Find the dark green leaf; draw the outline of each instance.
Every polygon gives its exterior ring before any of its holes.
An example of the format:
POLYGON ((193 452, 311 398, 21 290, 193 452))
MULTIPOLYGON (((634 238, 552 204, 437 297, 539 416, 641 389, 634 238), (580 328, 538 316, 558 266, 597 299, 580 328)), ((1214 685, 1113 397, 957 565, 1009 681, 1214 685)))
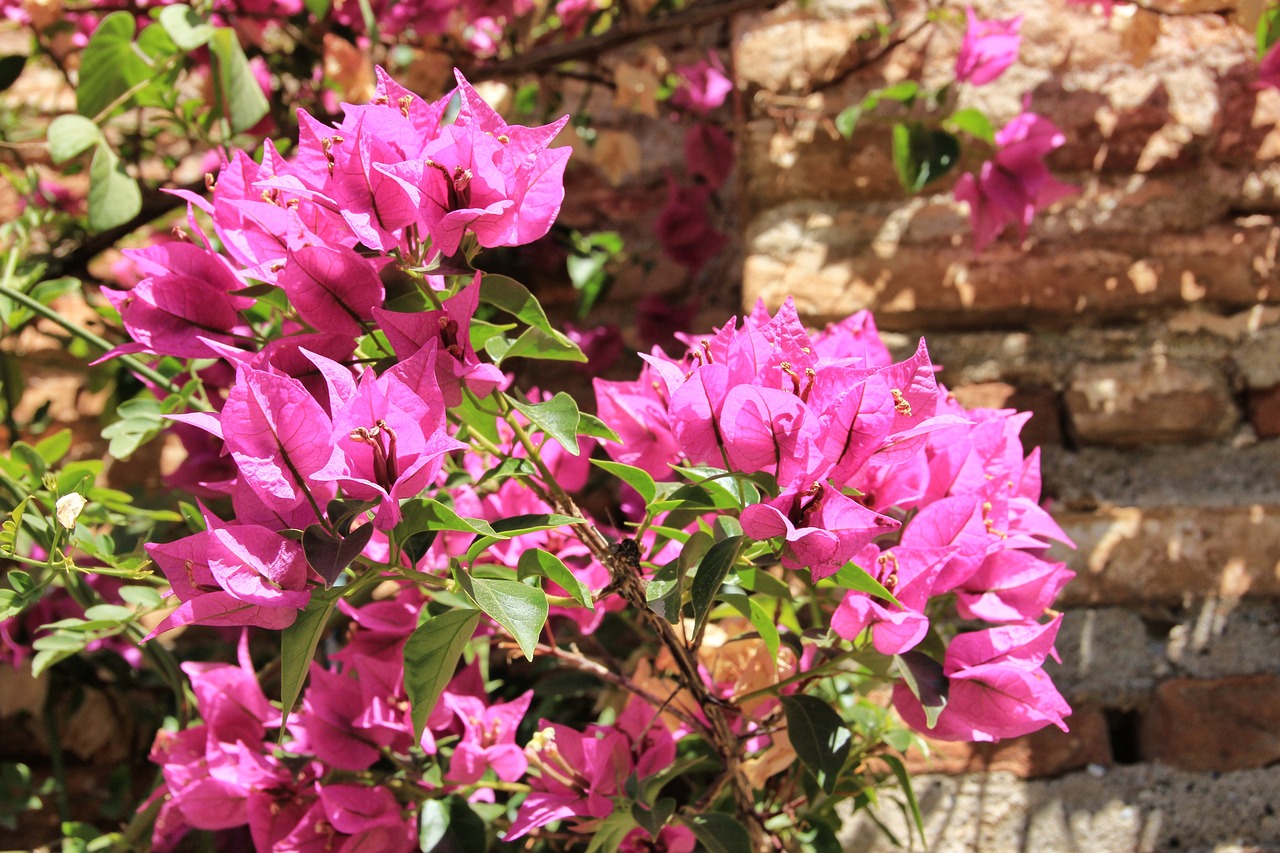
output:
POLYGON ((20 76, 25 66, 27 57, 19 55, 12 55, 0 57, 0 92, 7 90, 20 76))
POLYGON ((418 843, 420 851, 432 851, 444 838, 450 829, 449 809, 446 801, 437 799, 429 799, 422 803, 419 810, 418 827, 418 843))
POLYGON ((465 590, 482 610, 507 630, 517 642, 528 660, 533 660, 533 653, 548 615, 548 606, 545 594, 540 588, 532 587, 516 581, 473 577, 461 574, 460 579, 465 590))
POLYGON ((587 608, 594 610, 591 590, 577 578, 567 566, 556 556, 540 548, 532 548, 522 553, 518 561, 517 574, 519 581, 531 576, 545 577, 566 590, 574 599, 587 608))
POLYGON ((661 830, 667 823, 674 813, 676 802, 673 798, 668 797, 657 801, 651 809, 645 808, 641 802, 633 802, 631 809, 632 816, 637 823, 649 833, 650 837, 656 840, 661 830))
POLYGON ((786 715, 788 736, 799 758, 813 773, 818 782, 828 794, 832 793, 852 747, 852 736, 839 715, 824 701, 815 697, 800 694, 779 697, 786 715))
POLYGON ((653 503, 656 497, 656 484, 652 476, 646 471, 640 468, 616 462, 596 459, 591 459, 591 463, 621 479, 634 489, 642 497, 646 504, 653 503))
POLYGON ((191 51, 204 45, 213 37, 215 28, 192 10, 189 6, 177 4, 164 7, 159 11, 158 20, 175 45, 184 51, 191 51))
POLYGON ((102 134, 97 125, 88 118, 77 114, 64 114, 55 118, 49 126, 47 134, 50 157, 55 164, 60 164, 77 156, 102 141, 102 134))
POLYGON ((90 167, 90 185, 88 195, 88 220, 90 229, 96 232, 106 231, 129 222, 141 211, 141 194, 137 181, 126 173, 119 159, 105 142, 99 142, 90 167))
POLYGON ((927 725, 932 728, 948 702, 949 682, 944 673, 941 664, 921 652, 913 650, 894 656, 895 667, 910 690, 921 701, 926 717, 927 725))
POLYGON ((678 623, 681 618, 680 607, 682 596, 682 586, 683 572, 678 560, 672 560, 658 569, 646 586, 646 598, 650 608, 658 615, 672 624, 678 623))
POLYGON ((750 838, 745 827, 735 817, 714 811, 702 814, 682 816, 681 820, 693 831, 699 842, 711 853, 751 853, 752 849, 750 838))
POLYGON ((571 396, 561 390, 551 400, 535 404, 525 403, 513 398, 508 398, 514 407, 523 414, 547 436, 553 438, 573 456, 581 454, 577 438, 580 419, 580 414, 577 404, 571 396))
POLYGON ((328 590, 322 593, 314 593, 306 608, 299 613, 295 622, 281 632, 281 685, 282 717, 280 725, 280 736, 282 740, 287 734, 285 723, 300 694, 321 637, 340 594, 340 590, 328 590))
POLYGON ((481 617, 480 611, 465 609, 454 609, 428 619, 418 626, 405 643, 403 655, 405 688, 410 700, 415 742, 420 740, 428 717, 445 688, 453 677, 457 664, 481 617))
POLYGON ((907 124, 899 123, 894 125, 892 147, 893 160, 902 186, 910 192, 917 192, 927 184, 939 178, 957 163, 959 152, 958 139, 944 130, 927 128, 917 123, 907 124))
POLYGON ((335 536, 318 523, 309 525, 303 532, 301 543, 307 563, 324 579, 326 586, 331 587, 346 567, 360 555, 371 538, 374 526, 368 523, 357 528, 350 534, 344 537, 335 536))
POLYGON ((995 144, 994 136, 995 131, 988 117, 980 110, 976 108, 965 108, 954 112, 943 124, 947 129, 958 132, 963 132, 980 139, 991 145, 995 144))
POLYGON ((722 584, 737 559, 744 537, 738 536, 726 539, 713 545, 699 563, 691 585, 691 596, 695 619, 695 635, 700 633, 710 611, 712 603, 722 584))
POLYGON ((227 28, 217 28, 209 40, 209 48, 216 69, 214 77, 219 106, 230 124, 232 132, 239 133, 252 127, 268 113, 270 107, 267 99, 254 76, 234 30, 227 28))

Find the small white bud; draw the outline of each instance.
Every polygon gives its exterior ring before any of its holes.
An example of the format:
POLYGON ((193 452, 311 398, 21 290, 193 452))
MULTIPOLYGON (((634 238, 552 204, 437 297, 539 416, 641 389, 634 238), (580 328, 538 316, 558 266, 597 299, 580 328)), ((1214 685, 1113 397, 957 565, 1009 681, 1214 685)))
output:
POLYGON ((58 499, 55 505, 57 521, 65 528, 69 530, 74 530, 78 518, 86 504, 86 499, 78 493, 72 492, 58 499))

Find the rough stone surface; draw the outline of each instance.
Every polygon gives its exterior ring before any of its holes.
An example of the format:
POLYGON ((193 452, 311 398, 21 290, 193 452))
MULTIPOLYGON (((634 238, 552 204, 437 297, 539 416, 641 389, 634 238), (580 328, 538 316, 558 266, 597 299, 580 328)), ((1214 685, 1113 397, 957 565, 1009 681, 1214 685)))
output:
POLYGON ((1262 674, 1280 675, 1280 605, 1273 601, 1257 600, 1236 601, 1210 596, 1182 610, 1163 640, 1163 656, 1176 673, 1201 678, 1220 678, 1224 676, 1262 674))
MULTIPOLYGON (((1267 853, 1280 852, 1280 767, 1222 773, 1212 778, 1151 763, 1081 771, 1055 780, 1027 781, 1008 773, 918 777, 915 782, 930 853, 992 853, 996 851, 1034 851, 1038 853, 1144 853, 1170 850, 1220 853, 1245 850, 1267 853)), ((866 817, 856 816, 847 822, 841 836, 846 851, 864 853, 897 850, 866 817)), ((886 803, 876 813, 900 839, 912 838, 908 850, 924 850, 897 809, 886 803)))
POLYGON ((1256 675, 1212 680, 1176 679, 1163 682, 1157 688, 1142 728, 1142 754, 1148 759, 1190 771, 1225 771, 1264 767, 1280 760, 1280 677, 1273 675, 1256 675))
POLYGON ((1110 739, 1106 720, 1101 710, 1095 706, 1083 705, 1074 708, 1068 720, 1069 732, 1050 726, 1029 735, 996 743, 969 743, 928 740, 930 755, 926 756, 913 748, 904 757, 907 768, 914 775, 931 772, 952 775, 970 772, 1009 772, 1021 778, 1054 777, 1092 765, 1111 765, 1110 739))
POLYGON ((1074 552, 1057 546, 1050 552, 1078 574, 1063 591, 1062 604, 1178 604, 1211 596, 1226 598, 1280 597, 1280 506, 1255 505, 1243 507, 1130 507, 1102 509, 1095 513, 1061 513, 1057 519, 1079 547, 1074 552))
POLYGON ((1234 361, 1247 386, 1251 389, 1270 389, 1280 386, 1280 327, 1273 326, 1262 328, 1242 341, 1234 353, 1234 361))
POLYGON ((1190 362, 1180 363, 1157 357, 1147 361, 1077 365, 1065 394, 1065 402, 1074 435, 1084 443, 1139 446, 1154 443, 1174 443, 1212 440, 1226 435, 1234 428, 1240 417, 1226 378, 1212 367, 1190 362))
POLYGON ((1066 612, 1055 646, 1062 660, 1061 665, 1047 660, 1046 670, 1064 697, 1075 705, 1087 704, 1114 709, 1131 709, 1145 705, 1158 676, 1170 668, 1160 658, 1157 645, 1149 635, 1143 620, 1133 611, 1116 608, 1072 609, 1066 612))
POLYGON ((1236 446, 1221 443, 1193 446, 1157 446, 1117 449, 1096 446, 1072 450, 1051 446, 1042 447, 1044 495, 1055 509, 1093 510, 1105 506, 1145 507, 1176 506, 1195 507, 1200 506, 1231 507, 1280 504, 1280 480, 1274 473, 1280 470, 1280 442, 1268 441, 1236 446))

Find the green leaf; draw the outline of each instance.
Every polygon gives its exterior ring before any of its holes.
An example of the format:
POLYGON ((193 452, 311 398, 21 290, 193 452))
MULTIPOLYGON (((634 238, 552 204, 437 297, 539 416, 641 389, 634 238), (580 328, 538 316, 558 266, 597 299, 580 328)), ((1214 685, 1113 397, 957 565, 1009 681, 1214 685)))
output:
POLYGON ((109 439, 108 451, 115 459, 126 460, 144 443, 159 433, 165 423, 161 415, 161 408, 158 401, 150 397, 137 397, 121 404, 116 411, 121 418, 102 430, 102 437, 109 439))
POLYGON ((955 112, 944 121, 944 127, 954 132, 963 132, 980 139, 991 145, 995 145, 995 130, 986 114, 976 108, 965 108, 955 112))
POLYGON ((418 626, 405 643, 403 654, 405 687, 410 700, 415 742, 421 739, 427 719, 445 688, 453 677, 457 664, 479 621, 481 614, 478 610, 454 609, 428 619, 418 626))
POLYGON ((253 127, 269 112, 270 105, 255 78, 233 29, 221 27, 215 30, 208 43, 215 67, 215 92, 217 107, 228 120, 233 133, 238 133, 253 127))
POLYGON ((1259 60, 1263 59, 1273 45, 1280 40, 1280 5, 1271 4, 1259 17, 1256 33, 1257 43, 1257 56, 1259 60))
MULTIPOLYGON (((535 359, 569 361, 580 363, 586 363, 588 359, 576 343, 557 331, 547 332, 539 328, 528 328, 495 360, 503 360, 518 357, 535 359)), ((486 350, 490 349, 487 342, 486 350)))
POLYGON ((97 125, 88 118, 77 114, 65 114, 57 117, 49 126, 47 134, 50 156, 55 164, 60 164, 77 156, 102 141, 102 134, 97 125))
POLYGON ((133 43, 136 27, 133 13, 116 10, 101 20, 81 55, 77 96, 77 112, 85 117, 94 118, 136 84, 149 79, 152 75, 151 65, 134 47, 133 43))
POLYGON ((178 48, 184 51, 192 51, 208 43, 214 34, 215 28, 192 10, 189 6, 177 4, 164 7, 159 11, 158 21, 178 48))
POLYGON ((851 750, 852 736, 839 715, 824 701, 815 697, 802 695, 779 696, 787 719, 788 736, 800 760, 811 770, 826 793, 831 794, 851 750))
POLYGON ((119 159, 105 142, 99 142, 90 167, 90 185, 88 195, 88 221, 90 229, 96 232, 106 231, 129 222, 142 210, 141 194, 137 181, 126 173, 119 159))
MULTIPOLYGON (((27 496, 20 501, 0 527, 0 553, 14 554, 16 546, 16 539, 21 527, 23 516, 32 496, 27 496)), ((11 583, 14 576, 18 572, 10 571, 9 576, 11 583)))
POLYGON ((944 673, 941 664, 921 652, 913 650, 894 656, 894 664, 903 681, 915 696, 921 701, 926 717, 927 725, 931 728, 936 725, 938 718, 948 702, 949 682, 944 673))
POLYGON ((911 817, 921 839, 925 839, 925 833, 922 815, 907 769, 901 759, 891 754, 883 753, 876 757, 888 764, 902 788, 908 803, 911 817))
POLYGON ((547 618, 549 610, 545 594, 540 588, 532 587, 517 581, 470 577, 461 573, 459 577, 466 592, 484 612, 506 629, 517 642, 528 660, 533 660, 533 653, 547 618))
POLYGON ((281 687, 282 717, 280 725, 280 739, 287 735, 285 723, 300 694, 321 637, 327 625, 330 616, 340 596, 340 590, 328 590, 322 593, 314 593, 306 608, 299 613, 295 622, 281 631, 281 687))
POLYGON ((567 566, 555 555, 538 547, 524 551, 520 556, 517 567, 517 576, 520 581, 531 576, 545 577, 563 588, 578 602, 589 609, 594 610, 591 590, 577 578, 567 566))
POLYGON ((20 77, 28 57, 20 55, 0 56, 0 92, 7 90, 20 77))
POLYGON ((607 460, 591 459, 591 463, 617 477, 633 488, 644 500, 646 504, 653 503, 656 497, 656 484, 652 476, 646 471, 637 467, 607 460))
POLYGON ((896 123, 893 128, 892 145, 893 161, 902 186, 910 192, 917 192, 927 184, 937 179, 955 165, 959 156, 959 143, 955 136, 943 130, 927 128, 917 123, 896 123))
POLYGON ((327 18, 331 5, 331 0, 304 0, 304 5, 308 12, 318 21, 323 21, 327 18))
POLYGON ((862 114, 862 109, 860 105, 854 105, 846 108, 836 115, 834 122, 835 127, 840 134, 847 139, 851 137, 862 114))
POLYGON ((63 429, 38 441, 34 446, 35 451, 47 464, 52 465, 56 464, 70 451, 72 444, 72 434, 70 429, 63 429))
POLYGON ((700 633, 715 597, 728 573, 736 561, 744 537, 738 536, 728 538, 713 545, 699 563, 691 585, 691 596, 695 619, 695 635, 700 633))
POLYGON ((443 800, 429 800, 422 804, 419 822, 419 849, 428 853, 434 850, 450 853, 485 853, 489 845, 485 824, 462 796, 452 795, 443 800))
POLYGON ((824 588, 829 585, 843 589, 860 591, 881 599, 901 608, 900 602, 877 580, 859 565, 851 561, 839 569, 836 573, 825 578, 817 583, 824 588))
POLYGON ((681 617, 680 608, 683 592, 682 588, 683 572, 678 560, 672 560, 658 569, 646 586, 646 599, 650 608, 658 615, 672 624, 678 623, 681 617))
POLYGON ((551 400, 535 404, 527 403, 508 397, 513 406, 526 417, 546 435, 554 439, 573 456, 577 456, 581 453, 577 438, 580 419, 580 414, 577 404, 571 396, 561 390, 551 400))
POLYGON ((598 438, 616 443, 621 443, 621 437, 601 419, 594 415, 584 412, 580 414, 579 434, 598 438))
POLYGON ((602 850, 606 853, 612 853, 620 848, 623 840, 637 825, 630 809, 616 808, 611 814, 597 825, 593 831, 591 841, 585 853, 597 853, 602 850))
POLYGON ((406 502, 402 507, 402 521, 397 525, 397 529, 411 534, 427 530, 468 532, 500 539, 509 538, 497 531, 485 519, 463 518, 448 506, 433 499, 423 498, 406 502))
POLYGON ((767 612, 762 604, 756 599, 743 594, 735 593, 722 593, 721 599, 732 606, 748 618, 765 643, 771 660, 776 661, 780 644, 780 635, 774 617, 767 612))
POLYGON ((751 853, 752 849, 750 838, 745 827, 735 817, 719 812, 710 812, 702 814, 682 816, 681 820, 693 831, 699 842, 711 853, 751 853))
POLYGON ((418 843, 420 851, 431 851, 444 839, 450 827, 449 811, 447 801, 436 799, 428 799, 420 805, 418 824, 418 843))
POLYGON ((162 596, 156 588, 148 586, 133 585, 121 587, 117 592, 125 602, 144 609, 150 609, 158 607, 162 602, 162 596))
POLYGON ((656 840, 661 830, 669 821, 675 810, 676 802, 673 798, 668 797, 657 801, 651 809, 647 808, 640 802, 632 802, 631 813, 636 823, 647 831, 652 839, 656 840))
POLYGON ((918 96, 920 89, 919 82, 907 80, 879 89, 874 93, 878 100, 891 100, 906 104, 910 104, 918 96))
POLYGON ((499 275, 487 275, 482 278, 480 300, 513 316, 528 326, 538 328, 549 333, 556 331, 552 326, 536 297, 523 285, 508 277, 499 275))

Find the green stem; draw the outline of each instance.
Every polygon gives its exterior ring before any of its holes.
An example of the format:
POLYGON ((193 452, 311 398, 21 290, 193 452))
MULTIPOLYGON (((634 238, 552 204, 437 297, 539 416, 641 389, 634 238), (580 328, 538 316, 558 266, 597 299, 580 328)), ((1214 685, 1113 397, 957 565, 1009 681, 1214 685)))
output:
MULTIPOLYGON (((105 352, 109 352, 113 348, 112 344, 94 333, 71 322, 52 309, 27 295, 4 284, 0 284, 0 294, 17 302, 32 311, 58 325, 68 332, 105 352)), ((164 376, 132 356, 123 354, 116 357, 131 370, 170 393, 178 393, 181 389, 164 376)))

